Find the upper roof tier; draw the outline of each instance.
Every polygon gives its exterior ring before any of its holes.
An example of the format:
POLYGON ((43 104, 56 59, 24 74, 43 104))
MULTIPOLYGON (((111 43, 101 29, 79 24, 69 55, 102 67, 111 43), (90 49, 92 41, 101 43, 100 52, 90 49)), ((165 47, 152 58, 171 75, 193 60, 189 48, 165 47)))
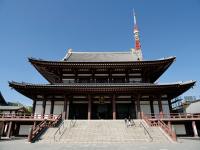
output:
POLYGON ((156 60, 152 60, 138 61, 135 53, 131 52, 74 52, 68 51, 67 55, 62 60, 58 61, 50 61, 38 59, 28 58, 31 63, 38 71, 41 74, 51 83, 61 83, 65 81, 81 82, 80 80, 88 79, 90 80, 86 82, 94 82, 98 77, 105 78, 109 78, 109 82, 118 82, 117 79, 121 78, 123 80, 119 82, 126 82, 138 80, 142 82, 152 83, 156 81, 165 71, 172 64, 176 57, 170 57, 156 60))
POLYGON ((63 60, 67 62, 122 62, 133 61, 137 61, 138 59, 138 58, 137 54, 133 52, 133 50, 129 52, 73 52, 69 50, 64 59, 63 60))

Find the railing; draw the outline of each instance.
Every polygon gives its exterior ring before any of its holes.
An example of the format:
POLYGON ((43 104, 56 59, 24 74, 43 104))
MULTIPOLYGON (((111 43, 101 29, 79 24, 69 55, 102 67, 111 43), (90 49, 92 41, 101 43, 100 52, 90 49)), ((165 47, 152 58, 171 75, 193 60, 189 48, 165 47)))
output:
POLYGON ((158 126, 162 128, 164 130, 166 134, 168 134, 173 141, 177 141, 176 134, 174 131, 161 120, 160 119, 156 120, 149 120, 149 118, 145 115, 143 113, 143 118, 149 126, 158 126))
POLYGON ((141 121, 139 125, 143 127, 144 129, 145 136, 147 134, 150 140, 151 143, 153 140, 153 139, 149 132, 143 124, 141 121))
POLYGON ((33 126, 30 130, 29 136, 28 139, 29 142, 34 142, 44 131, 46 129, 51 126, 54 127, 58 125, 60 123, 62 119, 62 114, 60 114, 60 116, 59 114, 53 122, 51 122, 46 119, 44 120, 39 124, 35 127, 33 126))
POLYGON ((54 119, 52 120, 56 119, 59 115, 48 114, 44 115, 36 114, 32 115, 34 114, 19 114, 15 113, 17 114, 7 113, 1 113, 0 115, 0 119, 48 119, 46 120, 50 119, 54 119))
POLYGON ((58 141, 56 139, 57 134, 59 134, 60 135, 62 130, 64 130, 65 126, 64 121, 62 121, 62 122, 59 126, 56 132, 55 131, 53 138, 54 136, 54 141, 58 141))
POLYGON ((43 121, 34 128, 33 126, 30 130, 30 131, 28 139, 28 142, 34 142, 39 135, 41 135, 41 133, 45 130, 48 125, 48 124, 47 120, 43 120, 43 121))
POLYGON ((200 120, 200 113, 194 113, 196 114, 190 113, 174 113, 166 114, 163 113, 159 114, 145 114, 145 116, 146 116, 150 119, 197 119, 199 118, 200 120))
POLYGON ((69 124, 69 127, 65 126, 65 125, 64 121, 63 121, 57 130, 54 135, 54 141, 57 141, 56 136, 59 135, 60 135, 58 139, 58 142, 60 140, 62 136, 66 131, 68 129, 70 129, 75 126, 76 122, 75 118, 71 120, 69 124))

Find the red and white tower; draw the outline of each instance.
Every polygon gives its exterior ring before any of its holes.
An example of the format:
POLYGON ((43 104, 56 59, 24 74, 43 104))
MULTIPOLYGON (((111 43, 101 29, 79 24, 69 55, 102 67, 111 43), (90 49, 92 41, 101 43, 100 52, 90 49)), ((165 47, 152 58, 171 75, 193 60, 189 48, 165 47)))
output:
POLYGON ((137 57, 137 60, 142 61, 143 59, 141 47, 139 36, 139 32, 136 19, 135 11, 133 9, 134 22, 134 26, 133 30, 135 42, 135 48, 133 52, 137 55, 138 59, 137 57))

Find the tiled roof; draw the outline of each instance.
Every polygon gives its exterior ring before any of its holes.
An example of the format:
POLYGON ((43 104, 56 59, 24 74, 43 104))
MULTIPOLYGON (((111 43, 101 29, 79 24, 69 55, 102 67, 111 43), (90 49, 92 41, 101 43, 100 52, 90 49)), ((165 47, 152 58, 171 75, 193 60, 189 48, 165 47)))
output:
POLYGON ((72 52, 68 54, 67 53, 66 59, 65 57, 64 61, 71 62, 120 62, 133 61, 137 61, 138 57, 137 55, 131 52, 72 52))
POLYGON ((38 87, 147 87, 164 86, 175 86, 180 85, 195 84, 196 81, 191 80, 191 81, 182 82, 168 83, 157 84, 151 83, 78 83, 62 84, 64 83, 58 84, 35 84, 27 83, 21 82, 23 83, 15 82, 9 82, 10 86, 12 87, 14 85, 22 86, 27 87, 25 86, 35 87, 33 86, 38 87))

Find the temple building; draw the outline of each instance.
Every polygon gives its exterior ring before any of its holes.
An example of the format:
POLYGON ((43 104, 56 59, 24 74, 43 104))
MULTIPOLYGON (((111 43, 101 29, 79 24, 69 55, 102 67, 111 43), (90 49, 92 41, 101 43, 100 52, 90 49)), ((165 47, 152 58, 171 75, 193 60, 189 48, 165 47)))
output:
POLYGON ((169 57, 156 60, 144 60, 143 58, 139 36, 139 30, 136 22, 136 18, 134 14, 134 26, 135 48, 125 52, 77 52, 70 49, 62 60, 57 61, 53 61, 29 58, 29 61, 35 68, 50 84, 33 84, 27 83, 9 82, 10 86, 20 93, 33 100, 33 113, 42 117, 49 114, 54 115, 64 114, 64 119, 123 119, 129 117, 134 119, 141 118, 141 114, 162 115, 167 115, 172 112, 171 103, 172 99, 180 95, 195 85, 195 81, 179 82, 163 84, 156 82, 159 78, 170 66, 175 61, 176 57, 169 57))

